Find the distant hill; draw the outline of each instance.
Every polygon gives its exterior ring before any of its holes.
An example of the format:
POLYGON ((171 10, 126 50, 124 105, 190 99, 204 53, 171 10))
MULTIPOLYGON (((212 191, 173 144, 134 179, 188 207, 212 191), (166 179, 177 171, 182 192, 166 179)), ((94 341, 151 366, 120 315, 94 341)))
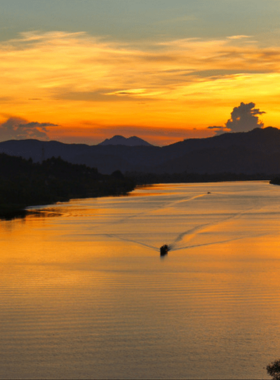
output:
MULTIPOLYGON (((0 143, 0 152, 15 156, 20 156, 27 159, 31 158, 36 162, 40 162, 45 159, 59 156, 64 160, 76 164, 84 164, 88 166, 97 168, 100 173, 109 174, 117 170, 133 173, 139 172, 144 173, 168 174, 181 173, 216 174, 223 173, 244 174, 249 175, 254 174, 277 175, 280 171, 280 129, 269 127, 262 129, 255 129, 249 132, 237 133, 227 133, 222 135, 200 139, 188 139, 168 146, 160 147, 149 145, 132 146, 121 144, 101 144, 93 146, 82 144, 66 144, 54 141, 45 142, 36 140, 12 140, 0 143)), ((121 140, 115 136, 112 140, 121 140)), ((130 139, 120 138, 126 141, 130 139)))
POLYGON ((124 137, 120 135, 116 135, 110 139, 107 139, 98 145, 102 146, 109 145, 115 145, 134 146, 152 146, 152 144, 150 144, 142 139, 135 136, 127 138, 124 137))

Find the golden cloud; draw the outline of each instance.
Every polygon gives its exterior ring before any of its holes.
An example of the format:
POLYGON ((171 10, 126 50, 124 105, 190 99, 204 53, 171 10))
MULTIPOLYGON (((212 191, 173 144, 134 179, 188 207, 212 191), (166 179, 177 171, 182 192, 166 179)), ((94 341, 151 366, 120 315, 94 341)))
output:
POLYGON ((82 32, 77 33, 55 32, 44 33, 36 32, 22 33, 17 39, 7 41, 0 44, 0 77, 3 103, 6 113, 17 114, 29 119, 42 121, 47 119, 59 124, 88 119, 104 125, 112 125, 112 120, 119 124, 128 125, 136 118, 144 125, 185 128, 189 125, 196 127, 219 123, 228 115, 230 109, 241 101, 254 101, 269 112, 267 105, 271 99, 279 96, 277 84, 280 78, 280 48, 276 46, 261 47, 248 36, 234 36, 223 39, 185 39, 155 43, 144 42, 133 45, 94 37, 82 32), (224 111, 219 120, 202 120, 201 106, 205 109, 206 115, 214 103, 221 105, 211 114, 215 118, 220 111, 222 102, 224 111), (162 113, 163 108, 165 113, 163 118, 162 113))

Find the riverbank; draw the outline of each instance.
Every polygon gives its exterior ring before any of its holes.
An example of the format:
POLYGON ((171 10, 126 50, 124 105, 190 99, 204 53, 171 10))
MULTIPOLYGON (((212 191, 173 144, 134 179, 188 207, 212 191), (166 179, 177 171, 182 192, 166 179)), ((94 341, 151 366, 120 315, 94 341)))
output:
POLYGON ((59 158, 52 158, 44 161, 40 164, 17 157, 0 154, 0 219, 10 219, 20 216, 25 216, 26 213, 25 208, 29 206, 52 204, 58 202, 65 202, 77 198, 88 198, 108 196, 115 196, 127 194, 135 188, 135 182, 132 180, 123 176, 121 172, 117 171, 109 175, 102 175, 94 168, 90 168, 84 165, 71 164, 59 158))
POLYGON ((19 204, 13 205, 15 204, 11 204, 5 205, 7 204, 1 204, 0 207, 0 220, 10 220, 16 218, 22 218, 26 216, 27 212, 24 208, 28 206, 27 205, 19 204))
POLYGON ((271 178, 270 184, 279 185, 280 185, 280 177, 276 177, 272 179, 271 178))
POLYGON ((80 198, 89 198, 124 195, 134 190, 136 185, 149 185, 159 183, 191 183, 214 182, 241 181, 270 180, 270 183, 280 185, 280 178, 270 179, 277 176, 259 174, 252 175, 228 173, 208 174, 184 173, 165 174, 141 173, 132 172, 128 173, 124 176, 120 171, 116 171, 110 175, 103 175, 94 168, 90 168, 85 165, 72 164, 59 158, 53 158, 46 160, 41 163, 33 163, 31 159, 27 160, 20 157, 9 156, 5 154, 0 154, 0 219, 12 219, 16 217, 23 217, 27 214, 26 207, 31 206, 53 204, 57 202, 66 202, 71 199, 80 198))

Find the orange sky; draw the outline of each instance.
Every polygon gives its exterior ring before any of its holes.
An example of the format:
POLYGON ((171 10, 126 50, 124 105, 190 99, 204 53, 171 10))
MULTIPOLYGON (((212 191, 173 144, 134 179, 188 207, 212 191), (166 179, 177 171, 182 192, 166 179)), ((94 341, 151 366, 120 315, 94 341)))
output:
MULTIPOLYGON (((259 109, 266 112, 261 118, 266 126, 279 126, 279 112, 278 101, 280 89, 277 84, 280 77, 280 47, 276 45, 270 46, 262 44, 251 36, 239 35, 216 38, 181 38, 177 39, 166 36, 153 40, 123 41, 97 36, 84 32, 46 31, 48 32, 31 31, 21 33, 15 38, 6 39, 0 43, 0 55, 1 105, 0 122, 4 123, 8 118, 18 118, 24 123, 37 123, 37 130, 41 132, 41 138, 48 138, 68 142, 83 142, 95 144, 116 134, 121 134, 127 137, 136 135, 152 143, 163 145, 190 137, 201 137, 214 135, 213 131, 206 128, 214 125, 223 126, 229 118, 233 108, 244 102, 254 102, 259 109)), ((1 141, 12 137, 12 130, 0 134, 1 141)))

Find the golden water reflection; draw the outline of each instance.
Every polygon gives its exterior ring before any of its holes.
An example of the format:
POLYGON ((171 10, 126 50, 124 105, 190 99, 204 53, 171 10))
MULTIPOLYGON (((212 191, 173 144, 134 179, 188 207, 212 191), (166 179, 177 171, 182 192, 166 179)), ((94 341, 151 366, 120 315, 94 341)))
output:
POLYGON ((267 378, 264 366, 279 356, 280 348, 280 189, 265 182, 163 185, 135 190, 134 196, 126 197, 74 200, 68 203, 51 206, 22 220, 0 222, 1 270, 0 284, 1 320, 0 378, 173 378, 252 379, 267 378), (160 260, 159 247, 165 243, 171 245, 172 249, 164 260, 160 260))

